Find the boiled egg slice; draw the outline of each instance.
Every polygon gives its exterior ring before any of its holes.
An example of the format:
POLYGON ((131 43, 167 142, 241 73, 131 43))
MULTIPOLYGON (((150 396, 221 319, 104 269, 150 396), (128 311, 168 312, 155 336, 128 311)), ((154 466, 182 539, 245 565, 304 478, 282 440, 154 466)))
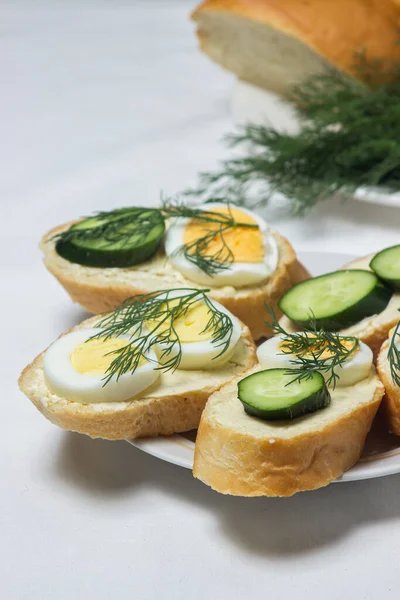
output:
POLYGON ((125 401, 134 397, 154 383, 159 376, 157 357, 153 351, 149 351, 133 373, 125 373, 118 378, 114 377, 104 385, 107 369, 116 356, 115 351, 127 345, 133 340, 128 336, 115 337, 105 340, 101 338, 89 339, 103 330, 99 328, 87 328, 68 333, 60 338, 47 349, 44 356, 44 373, 46 382, 50 390, 59 396, 72 401, 83 403, 116 402, 125 401))
MULTIPOLYGON (((342 365, 337 367, 335 371, 340 378, 336 381, 336 386, 350 386, 368 377, 371 370, 373 359, 373 354, 370 348, 362 342, 359 342, 359 346, 347 359, 342 365)), ((296 368, 292 361, 296 359, 296 356, 285 352, 284 336, 277 336, 267 340, 257 348, 257 355, 259 362, 263 368, 284 368, 291 369, 296 368)), ((327 378, 330 376, 322 373, 327 378)))
MULTIPOLYGON (((161 364, 172 357, 180 353, 180 361, 178 369, 187 370, 205 370, 219 367, 227 362, 231 358, 242 333, 242 327, 240 321, 222 305, 212 299, 208 300, 218 312, 228 317, 232 323, 232 330, 230 338, 228 333, 217 343, 213 343, 211 330, 206 328, 212 313, 204 300, 200 299, 191 306, 187 312, 176 318, 172 323, 174 331, 179 339, 179 344, 175 344, 171 352, 166 352, 167 344, 160 343, 155 348, 161 364), (221 355, 221 350, 227 344, 227 348, 221 355)), ((169 293, 166 302, 174 304, 184 293, 177 290, 169 293)), ((163 326, 155 332, 159 335, 163 332, 163 326)), ((152 331, 156 323, 151 324, 152 331)), ((222 325, 222 316, 219 320, 222 325)), ((165 325, 170 327, 171 323, 165 325)))
POLYGON ((232 216, 237 222, 257 224, 259 228, 250 228, 237 226, 225 231, 222 238, 218 231, 218 224, 201 222, 194 219, 178 218, 173 221, 166 234, 165 243, 165 251, 172 265, 186 277, 194 282, 215 287, 231 286, 239 287, 257 284, 266 281, 277 268, 279 255, 277 243, 272 232, 265 221, 253 212, 243 208, 239 208, 222 203, 207 203, 196 208, 206 211, 210 211, 232 216), (229 247, 233 256, 233 262, 225 264, 225 268, 211 276, 187 259, 182 251, 182 247, 192 243, 214 229, 216 234, 204 250, 203 254, 215 257, 220 250, 224 253, 224 243, 229 247))

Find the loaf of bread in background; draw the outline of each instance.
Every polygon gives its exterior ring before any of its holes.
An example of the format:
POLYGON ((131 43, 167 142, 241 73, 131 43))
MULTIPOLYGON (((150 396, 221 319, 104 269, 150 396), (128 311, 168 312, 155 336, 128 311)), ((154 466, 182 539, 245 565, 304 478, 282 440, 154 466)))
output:
POLYGON ((310 0, 306 2, 299 0, 206 0, 193 12, 192 17, 197 25, 197 34, 201 49, 212 59, 245 81, 279 94, 285 95, 294 86, 313 74, 332 68, 362 80, 363 74, 356 65, 356 55, 364 51, 368 60, 378 59, 388 65, 400 61, 399 31, 400 19, 400 2, 396 0, 310 0))

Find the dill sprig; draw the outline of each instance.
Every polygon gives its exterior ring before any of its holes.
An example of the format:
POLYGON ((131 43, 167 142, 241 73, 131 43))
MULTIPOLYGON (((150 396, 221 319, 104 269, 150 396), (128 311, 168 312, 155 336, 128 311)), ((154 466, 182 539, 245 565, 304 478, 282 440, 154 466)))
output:
POLYGON ((267 205, 275 192, 281 193, 289 200, 292 212, 300 214, 306 212, 318 201, 327 199, 339 192, 346 196, 365 186, 380 186, 395 191, 400 190, 400 64, 389 65, 377 60, 369 62, 362 53, 356 59, 357 67, 368 87, 334 70, 311 76, 308 81, 293 89, 288 100, 297 113, 301 129, 294 133, 281 132, 270 126, 246 125, 225 139, 227 146, 239 150, 241 155, 221 162, 221 168, 213 172, 201 173, 198 187, 185 193, 206 199, 218 195, 242 205, 249 205, 249 199, 256 197, 258 205, 267 205))
POLYGON ((188 206, 182 203, 167 201, 162 203, 161 208, 149 208, 129 207, 116 209, 106 212, 98 212, 93 216, 84 218, 87 222, 87 227, 71 228, 58 234, 51 239, 63 242, 77 241, 84 242, 102 239, 104 248, 112 244, 118 244, 122 247, 130 242, 134 236, 138 245, 145 241, 153 228, 169 218, 180 219, 193 219, 210 227, 203 235, 189 243, 181 246, 176 252, 182 253, 188 261, 195 265, 208 275, 213 276, 219 272, 228 269, 234 260, 234 255, 226 240, 225 235, 227 231, 235 227, 258 228, 258 224, 240 222, 234 218, 228 205, 228 214, 188 206), (218 238, 220 243, 215 252, 209 253, 209 243, 218 238))
POLYGON ((332 332, 317 328, 315 318, 311 315, 307 327, 307 331, 295 333, 288 333, 282 326, 276 316, 274 310, 266 305, 266 310, 271 320, 266 323, 275 334, 283 337, 281 348, 282 354, 289 354, 295 356, 291 361, 293 368, 288 369, 288 375, 294 376, 291 382, 310 379, 313 372, 319 372, 325 375, 327 385, 335 389, 337 382, 340 378, 340 370, 346 361, 359 347, 359 340, 351 336, 342 336, 332 332), (350 347, 346 347, 345 342, 351 343, 350 347))
POLYGON ((103 330, 90 339, 99 338, 106 340, 112 337, 128 336, 132 339, 127 345, 112 352, 115 356, 106 372, 104 382, 104 386, 114 377, 119 378, 125 373, 134 372, 142 360, 148 360, 147 353, 156 346, 159 359, 158 369, 165 371, 172 371, 178 368, 182 357, 182 346, 174 324, 177 319, 183 317, 199 302, 204 302, 207 308, 209 318, 201 333, 207 332, 211 333, 211 343, 221 350, 215 359, 225 353, 229 347, 233 332, 233 322, 226 313, 220 311, 206 295, 209 290, 201 290, 189 288, 176 288, 132 297, 123 302, 120 306, 106 314, 96 326, 103 330))
POLYGON ((393 333, 389 347, 388 354, 388 358, 392 379, 395 384, 400 388, 400 351, 396 344, 400 341, 400 321, 396 327, 393 333))

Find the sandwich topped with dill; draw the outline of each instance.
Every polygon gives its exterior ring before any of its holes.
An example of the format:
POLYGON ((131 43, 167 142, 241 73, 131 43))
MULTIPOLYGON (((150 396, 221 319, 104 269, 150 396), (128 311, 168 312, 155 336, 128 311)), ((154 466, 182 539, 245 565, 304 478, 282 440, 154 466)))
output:
POLYGON ((312 278, 293 287, 280 298, 279 305, 283 315, 281 322, 282 327, 292 332, 304 329, 307 325, 311 310, 318 326, 345 335, 355 336, 370 346, 376 357, 391 328, 396 326, 399 318, 400 300, 400 246, 394 246, 355 260, 334 272, 312 278))
POLYGON ((45 265, 64 287, 72 299, 94 314, 115 307, 132 295, 152 293, 160 289, 171 289, 196 285, 199 289, 208 289, 209 296, 222 304, 249 327, 255 340, 267 336, 268 332, 261 316, 266 301, 276 309, 279 298, 296 283, 308 277, 308 272, 298 261, 294 250, 288 241, 272 228, 260 216, 249 210, 215 200, 195 207, 175 202, 165 202, 158 208, 129 207, 98 213, 94 216, 57 227, 45 235, 41 242, 45 265))
POLYGON ((255 346, 247 327, 219 303, 209 298, 205 289, 181 288, 155 292, 129 299, 112 311, 86 320, 63 335, 26 367, 19 379, 20 388, 39 410, 53 423, 63 428, 96 437, 111 439, 123 439, 171 434, 197 428, 202 410, 210 394, 238 375, 243 374, 256 363, 255 346))
MULTIPOLYGON (((388 337, 383 344, 378 355, 377 366, 379 375, 385 387, 385 396, 382 408, 382 414, 391 433, 400 435, 400 321, 390 331, 388 337)), ((400 319, 400 313, 397 317, 400 319)))
POLYGON ((384 388, 375 371, 371 348, 353 336, 342 336, 318 326, 314 318, 310 319, 304 332, 290 332, 285 330, 269 306, 266 321, 276 335, 259 346, 257 352, 259 363, 243 376, 239 376, 221 388, 211 396, 202 415, 196 441, 194 475, 220 493, 244 496, 289 496, 300 491, 313 490, 329 484, 354 465, 361 456, 365 441, 383 397, 384 388))

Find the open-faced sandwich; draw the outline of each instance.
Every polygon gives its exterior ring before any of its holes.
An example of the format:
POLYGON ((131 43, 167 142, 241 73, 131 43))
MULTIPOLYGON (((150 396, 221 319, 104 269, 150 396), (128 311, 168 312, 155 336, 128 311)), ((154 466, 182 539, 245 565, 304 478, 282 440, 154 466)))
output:
POLYGON ((201 419, 196 442, 193 475, 220 493, 244 496, 289 496, 300 491, 317 489, 330 483, 354 465, 360 457, 366 437, 382 399, 385 389, 374 371, 372 350, 353 336, 343 336, 308 325, 311 332, 287 333, 275 318, 272 326, 277 335, 263 343, 257 350, 259 364, 245 374, 228 383, 210 397, 201 419))
POLYGON ((346 335, 355 336, 370 346, 376 356, 383 342, 387 339, 389 331, 396 325, 399 318, 400 300, 399 286, 400 276, 400 245, 382 250, 377 254, 355 260, 338 271, 310 279, 291 288, 280 300, 279 306, 284 315, 281 322, 285 329, 292 332, 304 328, 312 315, 317 326, 346 335))
POLYGON ((400 321, 390 333, 388 338, 383 344, 379 353, 377 364, 377 369, 380 377, 385 388, 385 393, 384 400, 382 404, 382 413, 388 426, 389 431, 400 436, 400 321))
POLYGON ((160 209, 130 208, 119 209, 55 228, 44 237, 41 243, 45 265, 55 276, 74 300, 92 313, 97 314, 116 307, 127 298, 137 294, 151 293, 161 289, 197 286, 202 289, 209 288, 209 296, 218 301, 248 326, 255 340, 269 335, 263 319, 265 301, 279 311, 277 304, 281 296, 295 284, 310 276, 298 260, 290 243, 275 231, 259 216, 248 210, 221 203, 210 203, 196 208, 166 203, 160 209))
POLYGON ((49 420, 63 428, 96 437, 119 439, 164 435, 191 430, 198 426, 201 413, 209 396, 223 385, 245 372, 256 363, 255 347, 248 328, 220 304, 208 297, 204 291, 195 289, 165 290, 128 300, 116 309, 102 316, 92 317, 63 335, 26 367, 19 379, 20 389, 49 420))

